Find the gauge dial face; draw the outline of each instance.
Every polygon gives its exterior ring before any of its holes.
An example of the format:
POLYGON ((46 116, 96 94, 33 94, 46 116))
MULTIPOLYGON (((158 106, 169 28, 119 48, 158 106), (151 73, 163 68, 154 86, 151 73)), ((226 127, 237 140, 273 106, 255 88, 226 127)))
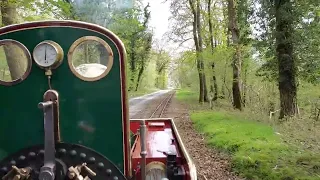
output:
POLYGON ((35 62, 40 66, 43 67, 49 67, 55 64, 58 59, 58 52, 56 48, 51 44, 46 42, 39 44, 34 50, 33 54, 35 62))

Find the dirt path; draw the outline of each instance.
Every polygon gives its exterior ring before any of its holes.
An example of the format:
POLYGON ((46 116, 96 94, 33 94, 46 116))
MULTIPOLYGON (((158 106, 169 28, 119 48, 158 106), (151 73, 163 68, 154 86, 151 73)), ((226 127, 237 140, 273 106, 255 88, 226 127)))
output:
POLYGON ((239 178, 230 171, 230 165, 227 158, 222 155, 213 149, 207 147, 203 136, 195 131, 193 127, 192 123, 189 117, 188 111, 185 105, 179 102, 175 98, 174 97, 169 105, 164 114, 163 117, 169 117, 174 118, 174 122, 176 123, 177 127, 183 141, 184 142, 189 153, 197 167, 198 177, 199 180, 239 180, 242 178, 239 178))

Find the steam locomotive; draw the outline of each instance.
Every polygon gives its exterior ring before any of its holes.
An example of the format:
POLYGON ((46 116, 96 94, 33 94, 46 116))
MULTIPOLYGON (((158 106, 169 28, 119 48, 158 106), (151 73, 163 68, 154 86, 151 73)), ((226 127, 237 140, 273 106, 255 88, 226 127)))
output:
POLYGON ((70 179, 83 180, 132 179, 143 180, 148 179, 197 180, 196 168, 186 150, 172 118, 129 119, 125 69, 126 53, 124 45, 118 37, 106 28, 93 24, 76 21, 38 21, 12 25, 0 28, 0 126, 0 177, 4 180, 26 180, 30 179, 51 180, 61 180, 70 179))

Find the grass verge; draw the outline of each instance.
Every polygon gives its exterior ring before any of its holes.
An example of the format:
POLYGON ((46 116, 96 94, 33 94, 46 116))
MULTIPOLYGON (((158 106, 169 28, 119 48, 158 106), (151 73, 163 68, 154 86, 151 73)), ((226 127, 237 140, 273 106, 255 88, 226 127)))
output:
MULTIPOLYGON (((234 170, 248 179, 277 180, 275 179, 286 180, 302 179, 309 180, 320 180, 320 158, 310 151, 303 150, 297 146, 292 145, 285 142, 281 134, 277 133, 272 126, 246 118, 247 117, 238 112, 220 110, 216 111, 208 110, 196 110, 191 113, 191 118, 196 129, 200 132, 205 134, 208 145, 231 154, 232 163, 234 170)), ((197 101, 197 95, 192 92, 183 90, 176 93, 176 98, 189 104, 196 99, 197 101)))
POLYGON ((160 89, 153 88, 149 88, 151 89, 141 89, 137 91, 128 91, 128 97, 130 98, 137 97, 147 94, 155 92, 159 90, 160 89))

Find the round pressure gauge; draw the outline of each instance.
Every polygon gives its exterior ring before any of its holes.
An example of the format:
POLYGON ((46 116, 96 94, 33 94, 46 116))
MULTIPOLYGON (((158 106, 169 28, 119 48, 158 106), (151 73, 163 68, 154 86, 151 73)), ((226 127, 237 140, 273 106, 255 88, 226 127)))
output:
POLYGON ((52 69, 56 68, 61 64, 63 57, 63 51, 60 45, 52 41, 47 40, 40 43, 34 48, 33 55, 34 60, 36 63, 36 64, 42 68, 48 68, 52 69))

